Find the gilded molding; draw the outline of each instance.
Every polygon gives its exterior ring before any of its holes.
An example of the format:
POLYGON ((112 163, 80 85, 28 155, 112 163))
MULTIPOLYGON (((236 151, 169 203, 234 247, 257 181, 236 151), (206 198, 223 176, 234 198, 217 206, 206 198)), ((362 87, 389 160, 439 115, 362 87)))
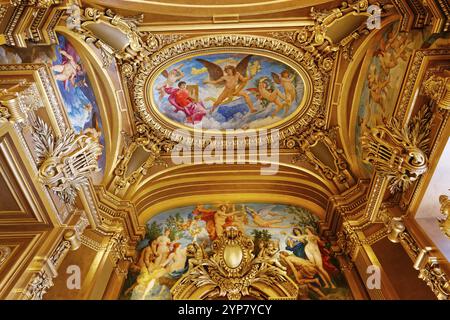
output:
POLYGON ((120 231, 113 234, 109 241, 109 248, 113 262, 118 263, 118 261, 128 261, 133 262, 133 258, 129 255, 130 250, 128 250, 128 242, 129 242, 127 237, 123 235, 122 231, 120 231))
POLYGON ((342 185, 341 189, 348 189, 353 180, 348 170, 348 165, 343 153, 343 150, 337 147, 336 136, 337 127, 329 129, 326 128, 326 122, 324 118, 319 115, 307 129, 302 132, 297 132, 283 142, 287 148, 299 148, 299 153, 294 156, 292 162, 305 161, 309 163, 327 179, 336 183, 337 186, 342 185), (322 157, 328 157, 331 161, 332 165, 321 160, 322 157), (321 148, 315 152, 314 149, 316 146, 321 148), (328 154, 324 154, 324 151, 328 151, 328 154))
MULTIPOLYGON (((188 53, 201 52, 206 49, 218 49, 225 48, 242 49, 251 48, 255 51, 261 50, 265 51, 269 51, 282 56, 298 64, 305 70, 308 80, 312 83, 311 88, 311 98, 305 107, 308 111, 303 114, 300 118, 296 119, 290 124, 280 129, 280 138, 285 139, 300 129, 309 125, 320 113, 324 108, 326 85, 328 80, 327 72, 319 68, 311 54, 298 47, 292 45, 275 39, 261 36, 236 34, 237 35, 226 35, 216 34, 182 40, 174 44, 165 47, 149 56, 140 66, 137 74, 134 78, 133 94, 134 104, 140 118, 148 125, 155 130, 159 131, 166 137, 175 141, 182 141, 187 138, 179 133, 175 132, 174 128, 163 127, 155 114, 151 111, 145 98, 144 93, 147 89, 148 82, 152 76, 162 64, 170 60, 188 53)), ((194 144, 202 145, 202 141, 195 141, 194 144)))
POLYGON ((107 191, 102 186, 96 186, 96 191, 99 216, 102 223, 98 227, 98 231, 114 232, 119 229, 123 229, 124 233, 130 240, 130 245, 133 245, 142 238, 145 232, 144 226, 140 225, 136 214, 134 206, 131 202, 121 199, 107 191))
POLYGON ((414 262, 414 268, 419 271, 418 278, 423 279, 439 300, 450 300, 450 281, 446 273, 441 268, 436 257, 429 256, 429 251, 433 248, 429 247, 426 247, 422 249, 412 235, 406 229, 402 222, 402 217, 390 217, 386 210, 383 214, 384 218, 384 223, 388 226, 389 238, 392 242, 400 242, 405 251, 414 262))
POLYGON ((441 195, 439 198, 439 202, 441 206, 440 208, 440 212, 443 216, 443 219, 438 219, 439 227, 442 232, 446 237, 450 238, 450 202, 449 197, 445 195, 441 195))
POLYGON ((353 263, 356 259, 360 249, 363 244, 357 233, 357 231, 353 229, 349 221, 344 221, 342 225, 342 230, 337 233, 337 243, 338 245, 346 256, 350 257, 350 258, 353 263))
POLYGON ((59 4, 62 2, 59 0, 10 0, 10 3, 14 6, 18 6, 22 5, 33 6, 39 8, 49 8, 50 6, 59 4))
POLYGON ((7 45, 22 47, 27 47, 27 42, 31 42, 44 45, 57 43, 56 35, 54 29, 57 24, 64 13, 66 9, 54 9, 62 2, 58 0, 11 0, 12 15, 4 32, 7 45))
POLYGON ((24 294, 24 300, 42 300, 45 293, 54 285, 53 280, 53 276, 48 272, 44 270, 41 270, 34 276, 28 285, 24 294))
POLYGON ((70 242, 66 240, 61 240, 58 244, 47 259, 44 260, 44 264, 42 268, 34 275, 28 283, 24 292, 22 298, 26 300, 41 300, 46 292, 54 285, 53 280, 57 275, 57 270, 66 256, 70 248, 70 242))
POLYGON ((82 244, 91 249, 98 252, 99 251, 105 250, 108 246, 92 239, 84 234, 83 233, 80 237, 81 241, 82 244))
POLYGON ((424 5, 424 3, 418 0, 392 0, 392 3, 396 8, 400 15, 400 30, 404 32, 409 32, 413 28, 423 28, 429 23, 431 18, 430 14, 424 5))
POLYGON ((419 278, 426 282, 426 283, 430 288, 439 300, 450 300, 450 280, 446 274, 441 268, 439 264, 436 259, 431 257, 423 268, 420 269, 419 274, 419 278))
POLYGON ((417 81, 424 81, 418 78, 421 74, 421 70, 426 60, 435 56, 443 56, 450 55, 450 49, 442 48, 437 49, 421 49, 414 51, 413 56, 410 60, 410 67, 408 68, 408 72, 405 77, 404 86, 401 91, 401 95, 399 98, 394 115, 393 117, 397 118, 400 123, 401 123, 407 120, 405 118, 409 109, 411 101, 415 96, 413 92, 417 81))

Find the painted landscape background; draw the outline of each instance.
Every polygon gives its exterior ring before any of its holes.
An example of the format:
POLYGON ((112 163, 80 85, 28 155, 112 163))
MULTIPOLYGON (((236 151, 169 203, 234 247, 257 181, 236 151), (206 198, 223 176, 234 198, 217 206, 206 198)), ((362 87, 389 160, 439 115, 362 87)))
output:
POLYGON ((235 53, 201 55, 186 59, 171 65, 158 76, 150 89, 153 96, 154 103, 159 111, 171 120, 190 127, 221 130, 226 129, 244 129, 265 127, 284 119, 293 113, 302 101, 304 90, 304 83, 300 75, 288 66, 281 62, 264 56, 235 53), (231 66, 243 77, 233 87, 222 102, 220 98, 227 86, 226 79, 213 84, 210 81, 227 75, 226 70, 231 66), (179 86, 180 82, 185 82, 189 95, 179 97, 179 86))
POLYGON ((257 255, 260 241, 272 241, 280 250, 279 255, 291 257, 280 262, 287 267, 288 274, 297 283, 300 289, 299 299, 352 299, 351 294, 329 242, 318 237, 318 218, 307 210, 300 207, 276 204, 246 203, 237 204, 200 204, 196 206, 188 206, 166 211, 149 220, 146 225, 147 229, 145 239, 138 244, 139 259, 131 267, 123 289, 121 299, 152 300, 171 299, 170 289, 187 270, 188 262, 186 255, 186 246, 194 241, 204 247, 206 252, 211 252, 211 242, 223 233, 224 227, 234 225, 252 238, 255 244, 255 253, 257 255))

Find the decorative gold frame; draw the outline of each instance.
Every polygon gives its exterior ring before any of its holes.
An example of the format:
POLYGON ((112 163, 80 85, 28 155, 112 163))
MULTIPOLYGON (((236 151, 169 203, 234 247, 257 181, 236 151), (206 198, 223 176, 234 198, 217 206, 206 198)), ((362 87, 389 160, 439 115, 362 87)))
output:
MULTIPOLYGON (((151 55, 147 63, 141 64, 134 79, 134 102, 141 119, 153 129, 161 132, 168 138, 181 142, 185 137, 175 132, 174 127, 170 125, 165 128, 161 125, 161 119, 156 113, 150 112, 156 108, 149 108, 146 93, 149 83, 161 71, 161 64, 193 54, 200 54, 206 50, 235 50, 241 52, 250 49, 289 61, 293 64, 300 65, 305 72, 306 77, 302 77, 306 88, 310 87, 310 97, 304 107, 306 113, 296 117, 292 117, 289 121, 283 123, 279 128, 281 139, 289 136, 294 132, 307 126, 316 116, 322 112, 325 101, 325 92, 328 81, 310 55, 302 49, 282 41, 268 37, 252 35, 210 35, 180 40, 165 47, 151 55)), ((194 143, 203 143, 194 139, 194 143)))
MULTIPOLYGON (((295 123, 297 118, 301 118, 307 111, 306 104, 311 102, 311 93, 310 89, 313 85, 310 77, 303 66, 294 61, 270 51, 264 50, 259 51, 252 48, 237 48, 231 47, 229 48, 213 48, 203 49, 178 56, 172 59, 168 60, 157 69, 151 72, 146 85, 149 90, 144 90, 144 96, 150 112, 154 118, 166 127, 175 130, 181 128, 194 132, 198 130, 174 121, 168 118, 160 112, 154 100, 154 96, 152 92, 148 93, 153 87, 156 80, 161 74, 163 70, 179 62, 202 55, 230 53, 245 54, 252 54, 256 56, 260 56, 274 60, 286 65, 296 72, 296 75, 300 76, 304 85, 304 90, 302 99, 294 111, 288 116, 282 120, 273 123, 260 129, 268 129, 276 127, 283 127, 283 123, 295 123)), ((209 134, 223 134, 225 131, 212 129, 202 129, 209 134)), ((258 129, 254 129, 250 131, 257 131, 258 129)))

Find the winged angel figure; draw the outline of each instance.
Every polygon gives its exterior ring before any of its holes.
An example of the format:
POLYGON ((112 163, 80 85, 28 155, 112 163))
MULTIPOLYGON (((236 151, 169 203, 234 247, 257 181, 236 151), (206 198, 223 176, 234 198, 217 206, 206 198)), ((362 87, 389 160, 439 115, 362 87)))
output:
POLYGON ((236 66, 230 65, 225 66, 223 70, 218 64, 202 59, 196 59, 207 68, 209 76, 209 80, 204 81, 205 84, 213 84, 217 86, 224 84, 224 88, 222 92, 215 101, 211 110, 211 114, 222 102, 230 100, 236 97, 243 97, 252 113, 257 112, 249 95, 243 90, 247 83, 252 78, 246 76, 249 63, 253 55, 246 55, 236 66))

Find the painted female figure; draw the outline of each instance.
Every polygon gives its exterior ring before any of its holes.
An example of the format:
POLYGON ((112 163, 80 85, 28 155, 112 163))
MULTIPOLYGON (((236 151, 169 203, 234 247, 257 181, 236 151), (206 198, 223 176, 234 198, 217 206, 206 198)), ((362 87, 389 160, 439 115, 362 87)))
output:
POLYGON ((304 236, 308 242, 305 247, 305 253, 308 259, 315 264, 319 271, 320 276, 325 283, 325 287, 329 287, 331 285, 332 288, 335 288, 335 286, 332 282, 328 272, 324 269, 323 264, 322 255, 320 251, 319 244, 322 240, 318 236, 314 234, 310 227, 306 227, 306 235, 304 236))
POLYGON ((303 259, 307 259, 307 257, 305 251, 305 247, 306 243, 304 242, 300 228, 294 226, 293 231, 293 235, 288 236, 287 240, 286 241, 286 250, 291 251, 295 254, 294 255, 298 257, 303 259))

